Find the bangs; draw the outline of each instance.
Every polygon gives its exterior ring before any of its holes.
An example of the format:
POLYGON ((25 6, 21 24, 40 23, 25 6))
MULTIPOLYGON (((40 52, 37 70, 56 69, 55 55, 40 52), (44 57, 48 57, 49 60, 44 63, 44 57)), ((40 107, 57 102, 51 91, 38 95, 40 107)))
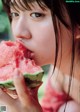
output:
POLYGON ((34 4, 35 2, 39 5, 42 10, 46 10, 47 6, 44 4, 43 0, 12 0, 10 3, 10 7, 18 11, 19 10, 23 10, 21 11, 28 10, 32 10, 32 6, 34 9, 34 4))

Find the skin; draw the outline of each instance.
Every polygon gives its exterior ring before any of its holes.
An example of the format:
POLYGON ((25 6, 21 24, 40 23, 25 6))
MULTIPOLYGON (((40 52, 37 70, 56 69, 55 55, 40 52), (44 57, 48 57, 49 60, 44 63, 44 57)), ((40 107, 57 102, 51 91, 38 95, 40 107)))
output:
MULTIPOLYGON (((54 27, 52 21, 51 13, 49 9, 47 7, 45 11, 44 11, 40 8, 36 2, 32 5, 34 5, 34 7, 30 7, 33 9, 30 11, 25 10, 23 11, 19 10, 18 12, 11 8, 12 16, 13 17, 12 22, 12 26, 13 36, 26 46, 28 49, 32 51, 31 56, 32 54, 32 57, 38 65, 42 66, 43 65, 50 64, 54 65, 55 49, 55 38, 54 27), (37 11, 37 15, 36 13, 37 11)), ((14 99, 7 94, 0 90, 0 103, 1 101, 4 105, 4 101, 6 106, 7 105, 9 112, 41 112, 42 110, 37 100, 29 89, 29 88, 25 86, 24 78, 23 77, 19 72, 17 69, 15 72, 15 75, 13 79, 16 90, 18 95, 17 99, 14 99), (23 81, 23 86, 22 84, 23 81)), ((52 83, 53 87, 55 86, 56 90, 63 92, 63 89, 67 94, 67 90, 68 82, 67 84, 65 83, 63 87, 62 81, 63 77, 68 77, 70 65, 71 53, 71 42, 72 42, 70 30, 69 32, 62 23, 60 23, 61 27, 61 34, 59 38, 59 50, 58 59, 57 68, 59 67, 61 50, 61 45, 60 41, 62 36, 62 46, 65 46, 63 47, 62 48, 62 58, 61 62, 60 71, 61 71, 58 76, 58 81, 55 85, 52 83), (66 74, 67 75, 62 75, 62 74, 66 74), (65 61, 65 57, 67 57, 66 59, 65 61), (60 74, 61 72, 61 76, 60 74), (66 86, 66 90, 65 88, 66 86)), ((79 77, 80 72, 78 68, 78 67, 74 69, 76 70, 74 71, 79 71, 76 77, 76 73, 74 76, 75 76, 77 80, 78 75, 79 77)), ((74 96, 71 91, 71 97, 77 101, 77 98, 75 97, 75 93, 74 96)), ((57 76, 56 74, 54 79, 54 76, 50 82, 55 82, 55 79, 57 76)), ((62 106, 59 111, 59 112, 63 112, 64 105, 62 105, 62 106)), ((75 103, 74 102, 75 107, 73 108, 78 109, 78 111, 75 110, 75 112, 79 112, 79 110, 79 108, 77 108, 75 103)), ((79 89, 80 88, 75 88, 75 91, 79 89)), ((37 97, 37 90, 36 92, 36 97, 37 97)), ((69 107, 68 105, 68 108, 72 108, 71 106, 69 107)), ((69 112, 69 109, 68 111, 65 112, 69 112)), ((75 62, 76 64, 76 59, 75 62)), ((75 73, 77 72, 73 72, 75 73)))
MULTIPOLYGON (((33 59, 35 60, 36 64, 41 65, 39 66, 46 64, 53 63, 53 59, 55 50, 55 38, 54 29, 52 24, 52 20, 50 10, 48 9, 45 11, 42 10, 37 4, 36 2, 34 5, 34 9, 32 6, 32 11, 24 11, 24 12, 19 10, 19 14, 20 12, 19 16, 15 17, 13 17, 12 26, 13 32, 13 36, 18 39, 19 39, 23 42, 25 46, 34 53, 33 59), (40 14, 42 14, 41 17, 36 17, 37 14, 35 14, 36 12, 41 13, 37 15, 40 16, 40 14), (26 23, 25 21, 26 19, 26 23), (38 27, 38 31, 37 29, 38 27), (44 32, 45 30, 45 34, 44 32)), ((18 13, 17 11, 11 9, 13 14, 14 12, 18 13)))

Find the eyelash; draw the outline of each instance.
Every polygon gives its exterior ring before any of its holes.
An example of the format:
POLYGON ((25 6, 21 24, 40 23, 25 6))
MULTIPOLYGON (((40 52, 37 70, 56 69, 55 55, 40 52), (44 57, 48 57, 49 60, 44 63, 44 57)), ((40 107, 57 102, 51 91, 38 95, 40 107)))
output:
MULTIPOLYGON (((29 15, 34 19, 38 19, 41 18, 45 16, 45 14, 37 12, 34 12, 29 15)), ((10 16, 12 17, 10 18, 15 18, 19 17, 19 14, 15 12, 11 12, 10 16)))
POLYGON ((33 14, 33 18, 40 18, 46 16, 42 13, 36 12, 34 12, 30 14, 31 18, 33 14))
POLYGON ((15 18, 19 16, 19 14, 15 12, 11 12, 10 16, 12 17, 10 18, 15 18))

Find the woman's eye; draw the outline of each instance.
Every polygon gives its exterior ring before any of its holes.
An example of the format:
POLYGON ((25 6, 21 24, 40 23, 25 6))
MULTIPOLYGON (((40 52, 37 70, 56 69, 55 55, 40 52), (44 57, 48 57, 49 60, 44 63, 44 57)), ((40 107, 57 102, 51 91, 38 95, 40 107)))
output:
POLYGON ((19 16, 19 14, 15 12, 13 12, 10 14, 11 18, 15 18, 19 16))
POLYGON ((33 18, 40 18, 44 16, 44 14, 35 12, 36 13, 32 13, 29 15, 33 18))

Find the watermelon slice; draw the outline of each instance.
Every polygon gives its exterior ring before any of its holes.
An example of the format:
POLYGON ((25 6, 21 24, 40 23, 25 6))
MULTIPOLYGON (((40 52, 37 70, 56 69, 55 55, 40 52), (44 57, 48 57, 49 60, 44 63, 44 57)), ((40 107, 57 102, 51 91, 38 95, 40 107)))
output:
POLYGON ((25 81, 28 87, 32 88, 39 87, 41 85, 42 81, 41 82, 42 78, 42 77, 44 73, 41 67, 37 65, 36 65, 34 60, 30 59, 31 58, 30 55, 31 51, 30 51, 26 48, 20 43, 15 41, 16 42, 8 41, 2 41, 0 44, 0 87, 2 88, 6 88, 10 90, 15 90, 14 83, 13 85, 13 80, 12 80, 13 78, 15 69, 18 68, 23 75, 24 75, 25 81))

